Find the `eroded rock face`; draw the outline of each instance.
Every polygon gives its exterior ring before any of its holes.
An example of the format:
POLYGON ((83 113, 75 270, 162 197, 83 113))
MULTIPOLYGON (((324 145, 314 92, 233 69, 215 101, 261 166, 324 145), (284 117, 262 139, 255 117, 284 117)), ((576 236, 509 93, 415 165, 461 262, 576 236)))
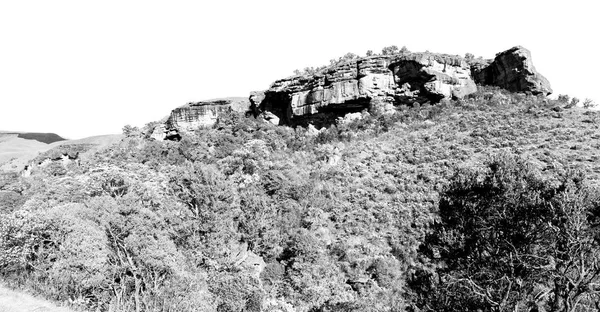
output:
POLYGON ((395 94, 406 100, 412 98, 420 102, 424 102, 428 101, 437 102, 444 98, 461 98, 476 91, 477 89, 475 83, 471 78, 470 71, 470 66, 464 61, 462 57, 425 53, 413 53, 399 56, 388 66, 394 75, 396 84, 403 87, 395 94))
POLYGON ((228 103, 224 101, 220 101, 210 102, 204 102, 190 103, 185 106, 174 109, 171 113, 166 123, 166 128, 174 128, 185 131, 189 131, 201 127, 205 127, 212 126, 216 121, 219 115, 230 110, 228 103))
POLYGON ((406 104, 427 102, 436 103, 445 98, 461 98, 476 91, 476 83, 497 86, 513 91, 547 95, 552 92, 548 81, 536 71, 532 64, 530 52, 522 47, 515 47, 499 54, 494 60, 466 60, 459 56, 429 53, 408 53, 372 56, 353 60, 331 66, 313 75, 298 75, 275 81, 268 90, 251 94, 250 100, 259 112, 270 112, 278 117, 281 124, 295 125, 313 123, 320 127, 320 122, 368 108, 374 103, 406 104))
POLYGON ((250 108, 250 101, 245 98, 226 98, 222 99, 218 99, 189 103, 181 107, 174 109, 164 124, 156 125, 150 137, 157 139, 172 139, 176 140, 180 138, 182 133, 192 131, 199 128, 212 126, 217 120, 219 116, 231 111, 246 113, 250 108))
POLYGON ((538 73, 533 65, 530 51, 520 46, 517 46, 496 55, 494 60, 487 65, 479 63, 472 66, 472 73, 474 78, 477 83, 488 85, 494 85, 515 92, 530 92, 536 94, 550 95, 552 91, 549 81, 545 77, 538 73))
POLYGON ((268 111, 278 116, 281 123, 290 125, 301 124, 307 120, 320 126, 319 119, 327 120, 327 114, 336 117, 370 108, 373 102, 394 104, 420 102, 437 102, 444 98, 461 98, 476 91, 476 86, 470 75, 470 67, 461 57, 427 53, 407 53, 396 55, 381 55, 362 58, 338 64, 314 75, 299 75, 275 81, 268 90, 251 94, 250 100, 261 111, 268 111))
POLYGON ((403 53, 391 55, 377 55, 345 61, 326 68, 314 74, 297 75, 275 81, 268 90, 252 92, 248 99, 238 98, 228 98, 190 103, 174 110, 166 121, 152 130, 151 137, 158 139, 179 139, 182 133, 202 127, 212 126, 220 115, 230 111, 241 112, 263 119, 274 124, 307 126, 313 123, 318 129, 334 122, 338 117, 368 109, 372 112, 394 112, 394 105, 420 103, 437 103, 443 99, 462 98, 477 91, 477 84, 498 86, 516 92, 529 92, 546 95, 552 92, 549 82, 535 70, 528 50, 518 46, 498 54, 494 60, 472 59, 466 60, 460 56, 430 53, 403 53))

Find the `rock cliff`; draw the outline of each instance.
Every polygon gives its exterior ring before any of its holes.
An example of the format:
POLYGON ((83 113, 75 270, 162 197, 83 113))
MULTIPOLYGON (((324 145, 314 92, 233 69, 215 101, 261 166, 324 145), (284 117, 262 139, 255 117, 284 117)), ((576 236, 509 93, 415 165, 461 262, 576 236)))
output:
POLYGON ((396 97, 400 96, 407 100, 411 98, 419 102, 438 102, 444 98, 461 98, 476 91, 477 89, 475 83, 471 78, 470 71, 470 67, 464 59, 458 56, 445 55, 426 53, 412 53, 393 58, 392 62, 388 67, 392 72, 395 79, 394 81, 397 86, 402 86, 397 90, 396 97))
POLYGON ((260 92, 253 92, 250 96, 250 103, 266 116, 270 114, 275 115, 271 120, 277 120, 282 124, 295 125, 300 124, 317 123, 328 115, 335 117, 369 108, 374 101, 395 104, 436 103, 445 98, 461 98, 476 91, 476 84, 494 85, 514 91, 548 95, 552 92, 549 82, 533 68, 530 52, 522 47, 515 47, 497 55, 494 60, 466 60, 460 56, 430 53, 406 53, 371 56, 348 61, 331 66, 311 75, 297 75, 275 81, 268 90, 260 92))
POLYGON ((222 113, 230 111, 251 113, 275 124, 302 125, 314 124, 319 127, 330 123, 338 117, 372 108, 375 104, 389 107, 393 105, 421 103, 436 103, 446 98, 461 98, 476 91, 477 84, 498 86, 514 92, 526 92, 547 95, 552 92, 549 82, 535 70, 531 58, 531 53, 525 48, 518 46, 498 54, 494 60, 472 59, 465 59, 459 56, 433 53, 416 53, 404 52, 388 55, 376 55, 343 61, 310 74, 303 74, 277 80, 266 90, 251 93, 249 99, 231 98, 213 100, 191 103, 173 110, 167 121, 156 127, 152 135, 156 139, 179 139, 181 133, 201 127, 211 126, 222 113))
POLYGON ((246 98, 223 98, 197 102, 192 102, 180 107, 174 109, 164 123, 156 126, 151 135, 154 138, 159 140, 166 139, 179 139, 182 133, 196 129, 200 127, 210 127, 215 123, 218 117, 224 113, 232 111, 246 113, 250 107, 250 101, 246 98))
POLYGON ((533 65, 530 51, 520 46, 516 46, 506 51, 499 53, 492 62, 486 61, 473 64, 472 69, 472 75, 476 82, 485 85, 494 85, 515 92, 528 91, 534 94, 542 94, 547 95, 553 93, 550 84, 546 78, 537 72, 533 65))

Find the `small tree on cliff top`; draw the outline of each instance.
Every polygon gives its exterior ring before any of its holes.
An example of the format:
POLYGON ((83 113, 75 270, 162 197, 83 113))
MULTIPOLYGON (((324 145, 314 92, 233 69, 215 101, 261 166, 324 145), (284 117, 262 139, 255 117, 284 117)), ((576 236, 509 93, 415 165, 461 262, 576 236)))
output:
POLYGON ((391 55, 397 53, 398 53, 399 49, 396 45, 391 45, 393 46, 384 47, 382 50, 382 55, 391 55))

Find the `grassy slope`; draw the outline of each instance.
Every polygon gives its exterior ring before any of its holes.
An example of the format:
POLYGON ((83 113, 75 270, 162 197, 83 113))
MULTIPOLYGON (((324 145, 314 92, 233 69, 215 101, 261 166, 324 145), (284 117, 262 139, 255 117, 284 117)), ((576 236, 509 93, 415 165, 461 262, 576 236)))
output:
MULTIPOLYGON (((529 107, 523 104, 510 104, 498 106, 467 105, 463 106, 449 106, 431 120, 417 121, 396 124, 390 131, 376 137, 334 144, 339 151, 340 161, 328 171, 336 171, 341 176, 350 175, 337 181, 336 185, 350 186, 347 192, 352 193, 358 189, 373 186, 378 189, 386 186, 372 185, 388 181, 398 189, 398 193, 407 203, 412 202, 419 206, 436 198, 438 192, 457 167, 479 166, 491 156, 501 153, 514 153, 525 157, 544 174, 559 173, 571 169, 579 169, 585 172, 592 184, 600 185, 600 142, 600 113, 577 108, 557 112, 549 107, 529 107)), ((292 165, 299 167, 312 167, 299 161, 292 165)))
POLYGON ((22 170, 25 165, 39 154, 63 145, 72 145, 91 144, 96 146, 93 150, 104 147, 119 141, 123 135, 104 135, 96 136, 75 140, 58 141, 51 144, 47 144, 32 140, 28 140, 20 138, 15 134, 4 134, 0 133, 0 170, 6 170, 11 171, 18 170, 22 170))
POLYGON ((434 198, 437 189, 450 177, 455 167, 478 166, 492 155, 505 152, 518 154, 530 160, 532 164, 544 173, 563 172, 570 169, 579 169, 586 173, 592 184, 600 185, 599 139, 600 113, 577 108, 557 112, 549 108, 529 108, 523 105, 507 105, 492 107, 480 107, 473 109, 462 107, 450 107, 431 120, 396 125, 391 131, 373 139, 361 140, 340 145, 342 158, 341 171, 352 173, 353 178, 350 183, 355 185, 368 184, 372 179, 394 181, 402 189, 407 190, 413 187, 429 189, 434 198))
POLYGON ((44 151, 50 148, 50 145, 38 141, 19 138, 17 134, 4 134, 0 133, 0 164, 4 163, 14 158, 28 158, 30 159, 36 156, 40 152, 44 151))

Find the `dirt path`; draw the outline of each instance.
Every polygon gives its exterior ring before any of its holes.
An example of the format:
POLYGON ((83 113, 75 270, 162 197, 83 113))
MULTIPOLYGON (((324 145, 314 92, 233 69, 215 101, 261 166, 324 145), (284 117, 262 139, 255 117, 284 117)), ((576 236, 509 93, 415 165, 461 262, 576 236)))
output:
POLYGON ((0 312, 73 312, 72 310, 62 307, 58 307, 57 305, 47 301, 22 292, 11 290, 0 284, 0 312))

